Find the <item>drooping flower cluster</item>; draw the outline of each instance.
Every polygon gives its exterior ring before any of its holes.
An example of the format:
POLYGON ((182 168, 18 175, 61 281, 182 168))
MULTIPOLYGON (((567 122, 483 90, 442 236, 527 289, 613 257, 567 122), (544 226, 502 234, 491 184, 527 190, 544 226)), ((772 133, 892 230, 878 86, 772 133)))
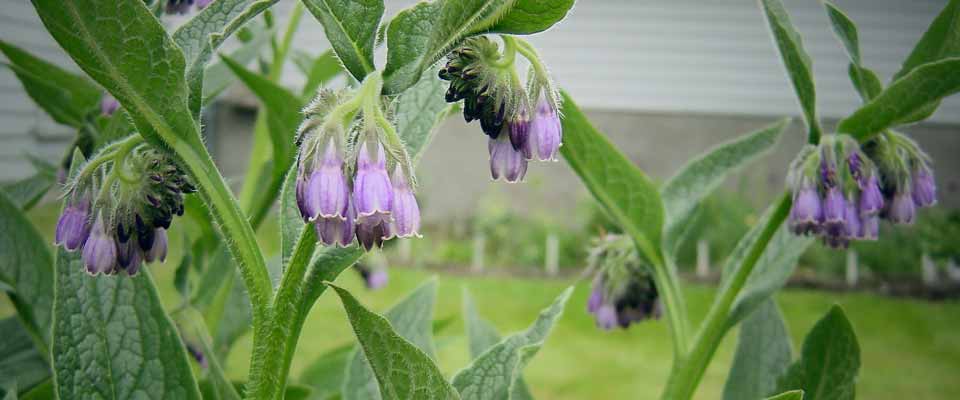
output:
MULTIPOLYGON (((57 224, 55 241, 69 251, 80 250, 86 270, 91 274, 115 274, 125 270, 129 275, 137 274, 143 262, 165 261, 168 246, 166 230, 170 227, 174 215, 183 215, 183 194, 197 191, 183 172, 165 156, 141 144, 120 160, 101 163, 96 159, 87 164, 95 166, 92 171, 80 173, 68 186, 66 205, 57 224)), ((115 157, 109 147, 99 157, 115 157)))
MULTIPOLYGON (((507 37, 503 40, 509 44, 502 55, 498 45, 485 36, 478 36, 466 40, 463 45, 451 52, 445 65, 439 72, 439 78, 451 82, 444 99, 448 102, 463 101, 463 116, 467 123, 478 119, 483 133, 488 136, 491 175, 494 180, 502 178, 508 182, 519 182, 524 178, 529 160, 555 160, 562 141, 562 131, 558 110, 558 96, 548 75, 536 59, 529 59, 534 66, 528 76, 527 88, 521 87, 513 65, 516 49, 515 39, 507 37)), ((526 51, 524 55, 533 55, 532 51, 526 51)))
POLYGON ((935 185, 928 158, 913 141, 900 134, 889 132, 862 147, 846 134, 825 136, 818 146, 807 146, 792 164, 787 182, 793 193, 793 204, 789 218, 789 225, 792 232, 799 235, 820 235, 828 246, 844 249, 851 240, 874 240, 878 239, 880 218, 884 218, 898 224, 909 224, 913 222, 917 207, 929 207, 935 203, 935 185))
MULTIPOLYGON (((344 129, 338 124, 317 124, 314 119, 308 118, 301 130, 304 134, 299 156, 296 183, 296 195, 298 207, 304 221, 313 222, 320 241, 327 245, 350 246, 355 237, 364 248, 369 250, 394 237, 406 237, 419 236, 420 212, 408 174, 411 166, 401 157, 395 157, 396 152, 386 150, 381 137, 385 134, 374 125, 362 121, 360 131, 348 138, 344 129)), ((309 113, 323 115, 336 105, 337 96, 330 92, 323 92, 307 109, 309 113)))
POLYGON ((588 268, 595 270, 591 293, 586 308, 594 317, 598 327, 608 331, 616 327, 625 329, 634 323, 638 323, 650 318, 659 319, 662 314, 662 307, 657 290, 648 267, 638 255, 633 244, 627 237, 609 234, 597 239, 595 245, 588 257, 588 268))
POLYGON ((183 15, 187 14, 192 6, 196 5, 197 10, 201 10, 208 6, 214 0, 168 0, 164 11, 168 14, 176 14, 183 15))

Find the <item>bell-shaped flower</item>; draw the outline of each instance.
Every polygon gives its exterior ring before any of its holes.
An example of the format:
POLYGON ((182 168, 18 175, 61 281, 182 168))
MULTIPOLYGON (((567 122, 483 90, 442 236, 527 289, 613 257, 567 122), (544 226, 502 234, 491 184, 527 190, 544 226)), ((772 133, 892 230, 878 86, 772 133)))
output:
POLYGON ((394 198, 392 210, 393 221, 396 235, 401 238, 415 236, 419 237, 420 220, 421 218, 419 206, 416 198, 401 165, 398 164, 395 169, 392 178, 394 198))
POLYGON ((895 195, 888 211, 888 217, 891 222, 899 224, 912 224, 916 213, 915 204, 910 191, 906 190, 907 191, 898 191, 895 195))
POLYGON ((372 227, 384 222, 389 223, 391 219, 391 210, 393 206, 394 195, 392 185, 386 169, 386 157, 383 145, 377 142, 377 160, 372 160, 367 148, 367 142, 362 143, 357 158, 356 173, 353 190, 353 203, 356 210, 358 224, 372 227))
POLYGON ((930 207, 936 203, 936 186, 934 178, 930 170, 925 167, 920 167, 915 170, 912 175, 912 195, 914 202, 917 207, 930 207))
POLYGON ((147 262, 154 262, 156 261, 161 262, 165 261, 168 248, 168 237, 165 229, 161 228, 155 228, 155 238, 152 247, 144 253, 144 257, 147 262))
POLYGON ((508 135, 500 135, 495 139, 489 139, 488 148, 490 155, 490 169, 492 178, 496 180, 502 177, 508 182, 514 183, 520 181, 524 178, 527 168, 527 161, 522 152, 514 149, 508 135))
POLYGON ((562 140, 562 130, 560 120, 555 106, 549 102, 545 98, 541 98, 537 105, 535 114, 530 123, 529 130, 529 134, 524 148, 524 152, 527 159, 544 161, 549 160, 556 160, 558 151, 562 140))
POLYGON ((861 186, 859 205, 859 210, 861 215, 873 215, 878 213, 883 209, 884 203, 883 195, 880 190, 878 180, 876 176, 871 176, 865 180, 861 186))
POLYGON ((798 235, 803 234, 811 234, 819 231, 823 216, 821 202, 816 187, 811 184, 806 184, 794 195, 793 204, 789 218, 789 224, 791 231, 798 235))
POLYGON ((328 143, 321 159, 310 175, 303 190, 303 198, 305 205, 302 209, 307 211, 308 219, 312 221, 318 218, 337 218, 341 219, 345 218, 347 204, 349 200, 349 190, 343 170, 343 159, 332 138, 328 143))
POLYGON ((60 216, 56 228, 55 243, 59 245, 62 244, 66 250, 72 251, 81 248, 89 236, 90 228, 88 221, 89 202, 84 199, 79 199, 75 201, 68 202, 60 216))
POLYGON ((82 260, 89 274, 110 273, 113 269, 117 261, 117 246, 113 237, 106 232, 103 220, 102 214, 99 213, 93 225, 88 238, 83 246, 82 255, 82 260))

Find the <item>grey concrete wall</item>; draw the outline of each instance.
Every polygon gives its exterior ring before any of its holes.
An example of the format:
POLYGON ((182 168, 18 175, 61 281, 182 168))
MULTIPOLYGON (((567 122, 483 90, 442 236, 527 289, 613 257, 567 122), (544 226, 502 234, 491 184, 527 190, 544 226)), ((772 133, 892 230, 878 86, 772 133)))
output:
MULTIPOLYGON (((518 184, 490 181, 486 140, 477 124, 465 125, 458 116, 449 118, 441 127, 419 166, 420 195, 426 220, 432 221, 469 214, 483 201, 495 193, 509 200, 512 207, 522 210, 560 215, 568 213, 589 195, 565 161, 531 163, 525 182, 518 184)), ((658 114, 628 112, 588 111, 589 116, 597 128, 634 162, 656 180, 665 180, 690 159, 718 144, 775 122, 777 118, 714 115, 658 114)), ((796 118, 774 150, 731 179, 727 188, 741 191, 758 207, 762 207, 783 190, 787 166, 804 142, 804 127, 796 118)), ((941 204, 950 207, 960 207, 960 127, 951 125, 924 124, 905 128, 934 159, 941 204)), ((250 112, 224 106, 215 119, 217 136, 212 143, 218 161, 230 177, 240 174, 246 165, 253 119, 250 112)), ((834 121, 828 121, 824 129, 831 129, 834 121)))

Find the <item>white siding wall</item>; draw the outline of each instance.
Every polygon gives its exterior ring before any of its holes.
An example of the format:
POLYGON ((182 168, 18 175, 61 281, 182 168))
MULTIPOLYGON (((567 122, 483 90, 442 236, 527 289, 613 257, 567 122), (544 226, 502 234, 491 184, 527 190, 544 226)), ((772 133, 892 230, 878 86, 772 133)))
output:
MULTIPOLYGON (((548 33, 532 37, 560 83, 586 108, 643 112, 714 113, 748 115, 799 115, 799 109, 755 0, 580 0, 565 20, 548 33)), ((888 80, 947 0, 836 0, 859 25, 865 63, 888 80)), ((0 72, 0 180, 26 175, 31 169, 20 157, 27 151, 55 160, 72 133, 52 122, 31 103, 12 73, 6 70, 0 72)), ((813 58, 821 116, 839 118, 859 104, 846 76, 847 59, 831 31, 819 0, 784 0, 813 58)), ((49 60, 67 64, 76 69, 42 27, 29 0, 3 0, 0 9, 0 37, 49 60)), ((316 53, 328 47, 321 27, 307 12, 296 38, 295 47, 316 53)), ((960 99, 948 100, 931 120, 943 123, 960 123, 960 99)), ((414 3, 410 0, 387 0, 387 16, 414 3)), ((294 0, 284 0, 276 7, 281 22, 294 4, 294 0)), ((289 62, 286 84, 299 85, 302 79, 289 62)), ((383 63, 382 49, 377 62, 383 63)))

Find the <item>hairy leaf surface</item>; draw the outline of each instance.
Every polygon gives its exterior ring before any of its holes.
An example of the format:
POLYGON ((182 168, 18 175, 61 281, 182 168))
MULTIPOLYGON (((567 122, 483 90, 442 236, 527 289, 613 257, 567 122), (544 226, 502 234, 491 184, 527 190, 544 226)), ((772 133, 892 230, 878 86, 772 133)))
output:
POLYGON ((789 334, 777 305, 772 299, 767 299, 751 313, 741 324, 736 352, 723 392, 723 400, 760 399, 774 392, 777 386, 777 379, 789 368, 792 357, 792 350, 789 334))
POLYGON ((834 305, 826 315, 817 322, 804 341, 801 358, 794 363, 779 382, 778 391, 784 391, 794 389, 802 389, 806 400, 847 400, 855 398, 855 386, 860 364, 860 351, 858 342, 852 326, 840 306, 834 305))
POLYGON ((15 204, 4 193, 0 192, 0 283, 9 288, 7 293, 26 329, 40 343, 50 343, 49 331, 54 293, 53 286, 53 260, 46 240, 30 222, 19 206, 15 204))
POLYGON ((377 32, 384 9, 384 0, 302 0, 306 7, 323 26, 326 36, 334 50, 346 69, 359 81, 363 81, 364 77, 375 69, 373 54, 377 32))

